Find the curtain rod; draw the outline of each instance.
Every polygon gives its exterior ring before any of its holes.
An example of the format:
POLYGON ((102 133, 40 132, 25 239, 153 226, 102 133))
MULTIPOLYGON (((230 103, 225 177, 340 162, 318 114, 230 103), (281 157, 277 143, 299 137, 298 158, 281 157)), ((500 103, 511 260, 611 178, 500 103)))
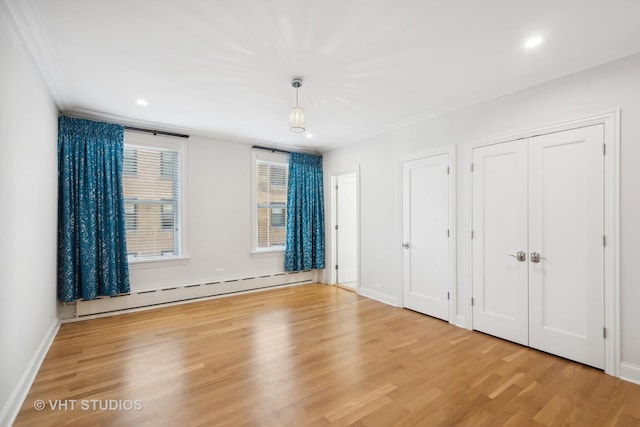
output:
POLYGON ((271 148, 257 145, 253 145, 252 148, 254 149, 258 149, 265 150, 273 152, 278 152, 290 154, 291 152, 289 151, 275 148, 271 148))
POLYGON ((189 135, 163 131, 157 130, 152 130, 143 128, 128 126, 124 126, 125 131, 126 130, 138 132, 149 133, 155 135, 162 135, 181 138, 185 138, 186 139, 190 137, 189 135))
MULTIPOLYGON (((279 152, 289 154, 291 154, 291 151, 284 150, 276 148, 265 147, 265 146, 254 145, 253 144, 252 149, 259 149, 274 152, 279 152)), ((322 154, 310 153, 305 153, 306 154, 317 155, 315 156, 323 157, 323 155, 322 154)))

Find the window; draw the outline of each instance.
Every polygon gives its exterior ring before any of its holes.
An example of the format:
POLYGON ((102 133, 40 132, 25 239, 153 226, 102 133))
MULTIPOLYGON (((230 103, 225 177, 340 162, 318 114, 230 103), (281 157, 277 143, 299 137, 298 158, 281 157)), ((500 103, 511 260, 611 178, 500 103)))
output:
POLYGON ((171 200, 163 200, 164 204, 161 205, 161 229, 163 230, 174 231, 174 215, 173 204, 171 200))
POLYGON ((181 230, 180 223, 181 193, 180 170, 181 150, 170 143, 151 146, 128 144, 125 138, 125 173, 123 177, 123 184, 125 204, 125 217, 128 260, 132 261, 179 257, 181 253, 181 230))
POLYGON ((137 207, 134 203, 126 202, 124 206, 125 212, 125 225, 126 231, 133 231, 137 229, 137 207))
POLYGON ((253 154, 254 192, 254 205, 253 250, 257 252, 278 251, 284 250, 286 239, 286 216, 288 169, 288 155, 272 153, 261 150, 253 150, 253 154))
POLYGON ((174 170, 174 166, 176 163, 175 154, 177 153, 169 151, 162 151, 160 154, 161 157, 160 172, 163 177, 168 177, 173 176, 175 172, 174 170))
POLYGON ((285 213, 286 209, 284 206, 280 208, 276 208, 275 203, 271 209, 271 228, 278 228, 285 227, 286 223, 285 220, 285 213))
MULTIPOLYGON (((282 187, 287 185, 287 183, 288 173, 286 172, 284 173, 274 173, 270 174, 269 179, 271 187, 282 187)), ((288 171, 288 167, 287 165, 287 169, 288 171)))
POLYGON ((137 152, 134 148, 124 147, 123 166, 123 171, 124 175, 137 175, 137 152))

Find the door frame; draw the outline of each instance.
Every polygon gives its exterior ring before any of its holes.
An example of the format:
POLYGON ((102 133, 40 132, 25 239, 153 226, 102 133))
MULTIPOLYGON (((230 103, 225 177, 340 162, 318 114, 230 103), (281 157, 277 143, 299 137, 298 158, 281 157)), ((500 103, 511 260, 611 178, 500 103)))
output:
POLYGON ((599 124, 604 124, 604 141, 606 148, 604 159, 604 229, 606 240, 604 251, 605 288, 604 305, 605 313, 604 326, 607 332, 605 340, 605 373, 618 377, 620 369, 620 109, 530 129, 477 140, 466 143, 464 149, 464 169, 463 173, 464 185, 464 263, 465 285, 460 289, 464 319, 464 327, 471 330, 473 325, 471 300, 472 294, 472 184, 472 174, 471 170, 474 148, 495 144, 599 124))
POLYGON ((456 209, 457 205, 456 200, 456 180, 457 170, 456 166, 457 160, 456 154, 457 150, 455 145, 450 145, 436 148, 429 150, 402 156, 399 159, 399 208, 399 240, 397 245, 400 254, 399 259, 399 282, 401 285, 398 290, 398 294, 397 299, 399 307, 404 307, 404 282, 403 259, 404 253, 402 245, 404 226, 403 198, 404 180, 403 171, 405 162, 447 154, 449 158, 449 170, 448 181, 449 193, 448 202, 449 214, 448 219, 450 234, 448 260, 448 290, 450 294, 448 315, 450 324, 457 325, 456 313, 457 301, 457 277, 456 273, 457 257, 457 234, 456 209))
POLYGON ((355 168, 330 172, 330 186, 331 210, 330 231, 331 241, 329 258, 329 284, 333 285, 337 283, 337 273, 335 267, 337 260, 337 248, 338 244, 336 228, 338 212, 337 211, 337 195, 336 186, 338 177, 344 175, 355 174, 356 180, 356 247, 357 279, 355 291, 360 294, 361 276, 361 201, 360 178, 360 165, 358 164, 355 168))

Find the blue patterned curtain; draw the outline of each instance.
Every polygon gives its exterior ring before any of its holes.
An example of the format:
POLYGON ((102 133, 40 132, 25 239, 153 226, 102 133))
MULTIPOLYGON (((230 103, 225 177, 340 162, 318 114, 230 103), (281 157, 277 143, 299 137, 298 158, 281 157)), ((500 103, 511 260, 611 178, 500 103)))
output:
POLYGON ((324 207, 322 157, 318 156, 295 153, 291 153, 289 161, 289 175, 287 205, 287 216, 285 262, 285 271, 297 271, 313 269, 321 269, 325 268, 324 249, 324 207))
POLYGON ((124 204, 122 185, 123 151, 124 130, 122 126, 60 116, 59 121, 58 146, 59 201, 58 224, 58 298, 64 302, 71 302, 77 299, 94 299, 98 296, 112 296, 130 291, 125 235, 124 204))

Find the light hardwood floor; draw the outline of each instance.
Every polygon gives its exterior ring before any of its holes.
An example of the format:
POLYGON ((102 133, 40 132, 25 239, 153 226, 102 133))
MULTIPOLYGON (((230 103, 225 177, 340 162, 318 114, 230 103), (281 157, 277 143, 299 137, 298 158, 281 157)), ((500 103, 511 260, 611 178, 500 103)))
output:
POLYGON ((305 425, 424 426, 527 426, 623 426, 640 425, 640 387, 606 375, 601 371, 486 335, 461 329, 427 316, 383 304, 334 287, 323 285, 304 285, 62 325, 16 421, 17 426, 91 425, 150 426, 226 425, 231 426, 305 425), (108 401, 140 400, 142 410, 92 410, 92 405, 114 405, 108 401), (49 401, 67 400, 66 410, 53 410, 49 401), (44 399, 46 408, 37 412, 33 402, 44 399), (70 409, 70 400, 77 400, 74 411, 70 409))

